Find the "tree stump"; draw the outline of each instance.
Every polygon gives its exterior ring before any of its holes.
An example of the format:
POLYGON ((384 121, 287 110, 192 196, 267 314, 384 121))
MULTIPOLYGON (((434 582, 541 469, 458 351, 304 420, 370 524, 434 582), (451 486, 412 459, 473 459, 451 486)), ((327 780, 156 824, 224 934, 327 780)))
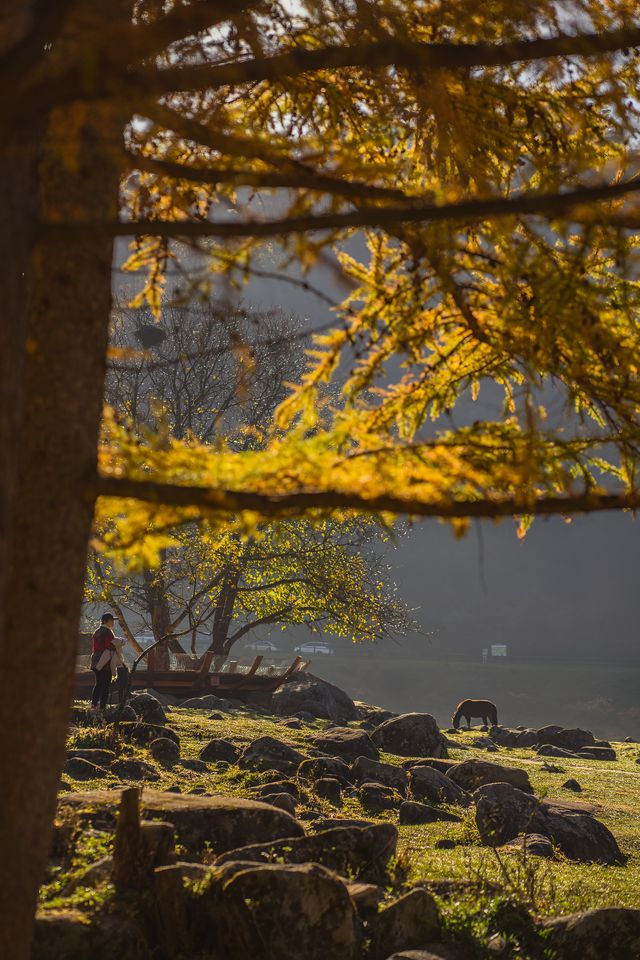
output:
POLYGON ((140 790, 136 787, 130 787, 123 790, 121 794, 119 813, 114 843, 114 852, 113 881, 116 886, 126 889, 140 890, 144 885, 144 861, 142 847, 139 804, 140 798, 140 790))

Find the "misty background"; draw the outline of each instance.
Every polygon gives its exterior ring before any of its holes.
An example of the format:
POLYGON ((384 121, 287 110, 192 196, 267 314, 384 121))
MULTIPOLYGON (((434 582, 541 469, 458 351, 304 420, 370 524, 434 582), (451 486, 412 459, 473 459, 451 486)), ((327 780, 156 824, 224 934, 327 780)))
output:
MULTIPOLYGON (((398 711, 417 710, 432 713, 445 725, 460 699, 488 696, 497 703, 500 722, 510 725, 539 726, 551 723, 585 727, 606 738, 640 737, 640 650, 638 645, 640 605, 640 543, 638 522, 629 514, 610 513, 573 518, 569 524, 561 518, 536 519, 523 542, 517 539, 515 522, 476 521, 465 538, 455 539, 449 526, 434 520, 416 521, 386 554, 393 577, 422 630, 397 643, 355 644, 330 637, 335 655, 313 657, 311 671, 341 686, 354 697, 398 711), (493 644, 507 645, 506 657, 491 657, 490 649, 493 644)), ((277 308, 297 318, 305 330, 322 328, 333 318, 325 298, 339 302, 345 294, 330 271, 319 267, 304 279, 291 268, 279 278, 276 252, 266 252, 260 266, 275 277, 255 277, 232 299, 250 309, 277 308), (287 282, 287 278, 307 282, 321 293, 287 282)), ((291 655, 294 645, 312 638, 303 627, 271 628, 263 633, 276 643, 283 658, 291 655)), ((138 287, 140 278, 124 276, 116 269, 121 296, 138 287)), ((118 251, 116 263, 126 257, 125 245, 118 251)))

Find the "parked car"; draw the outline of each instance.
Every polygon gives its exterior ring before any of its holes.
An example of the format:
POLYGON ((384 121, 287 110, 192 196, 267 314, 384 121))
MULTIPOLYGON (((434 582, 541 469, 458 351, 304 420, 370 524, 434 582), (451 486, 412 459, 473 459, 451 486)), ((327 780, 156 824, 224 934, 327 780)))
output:
POLYGON ((135 636, 135 638, 141 647, 145 649, 156 641, 152 632, 144 632, 135 636))
POLYGON ((273 642, 265 639, 257 640, 251 643, 246 644, 246 649, 260 653, 276 653, 280 650, 273 642))
POLYGON ((307 641, 294 648, 294 653, 301 655, 311 655, 313 654, 334 655, 334 648, 325 641, 317 641, 307 641))

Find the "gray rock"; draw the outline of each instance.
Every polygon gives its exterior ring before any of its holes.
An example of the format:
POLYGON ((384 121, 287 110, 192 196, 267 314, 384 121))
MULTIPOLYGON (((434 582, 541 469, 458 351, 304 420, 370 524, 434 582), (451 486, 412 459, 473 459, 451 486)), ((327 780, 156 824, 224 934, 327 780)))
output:
POLYGON ((378 751, 368 734, 361 729, 354 729, 346 727, 334 727, 327 730, 314 738, 313 742, 316 748, 331 756, 337 756, 345 760, 353 761, 359 757, 363 757, 373 760, 377 760, 379 756, 378 751))
POLYGON ((553 844, 549 838, 540 834, 532 833, 517 837, 506 844, 502 849, 509 850, 514 850, 527 855, 535 855, 547 859, 553 859, 554 855, 553 844))
POLYGON ((444 821, 447 822, 460 822, 461 818, 440 808, 434 807, 424 803, 413 801, 405 801, 400 804, 399 811, 399 823, 402 825, 414 825, 444 821))
POLYGON ((276 859, 289 863, 300 863, 311 862, 318 863, 343 875, 374 882, 384 878, 387 864, 396 851, 398 832, 396 827, 390 823, 379 823, 364 827, 338 827, 301 837, 295 837, 246 846, 227 853, 217 859, 216 866, 231 861, 263 862, 276 859))
POLYGON ((545 756, 563 759, 577 759, 578 754, 562 748, 549 744, 543 744, 536 751, 537 755, 541 756, 545 756))
POLYGON ((457 845, 456 841, 452 839, 448 838, 437 839, 434 845, 434 849, 454 849, 457 845))
POLYGON ((507 783, 490 783, 478 789, 474 795, 476 802, 476 823, 483 843, 492 846, 500 846, 524 833, 538 833, 549 838, 568 859, 583 862, 593 862, 611 865, 624 863, 624 858, 611 831, 591 815, 582 811, 540 801, 507 783))
POLYGON ((199 759, 186 758, 180 761, 181 766, 189 770, 196 772, 208 772, 209 768, 205 762, 199 759))
MULTIPOLYGON (((360 819, 337 817, 324 817, 320 814, 315 814, 313 820, 310 824, 310 829, 317 833, 336 828, 345 828, 354 827, 361 828, 375 825, 375 821, 360 819)), ((302 815, 297 819, 302 819, 302 815)))
POLYGON ((562 783, 562 788, 566 789, 573 792, 582 792, 582 788, 580 784, 577 780, 571 778, 562 783))
POLYGON ((212 710, 225 711, 230 708, 228 701, 213 694, 208 694, 201 697, 191 698, 183 701, 179 704, 180 708, 185 709, 212 710))
POLYGON ((265 784, 262 784, 255 788, 256 795, 260 798, 263 796, 276 793, 287 793, 296 800, 300 800, 300 790, 294 780, 280 780, 271 781, 265 784))
POLYGON ((92 863, 67 883, 60 892, 60 896, 69 896, 78 889, 84 887, 93 888, 104 882, 110 880, 113 868, 113 856, 107 855, 92 863))
POLYGON ((640 956, 640 910, 610 907, 597 909, 549 920, 544 923, 543 928, 546 934, 545 946, 562 960, 622 960, 637 960, 640 956))
POLYGON ((214 882, 204 888, 194 911, 196 933, 202 931, 199 955, 213 955, 223 943, 225 956, 232 958, 248 957, 252 960, 290 960, 301 957, 307 960, 353 960, 358 942, 357 916, 346 887, 333 873, 316 863, 306 863, 301 865, 228 863, 214 882))
POLYGON ((433 804, 447 803, 465 805, 469 803, 469 797, 465 790, 452 779, 434 768, 429 766, 418 766, 410 769, 409 774, 410 791, 413 797, 418 800, 426 800, 433 804))
POLYGON ((400 799, 395 791, 390 787, 377 783, 363 783, 360 787, 358 792, 360 801, 363 807, 370 812, 378 812, 384 810, 394 809, 399 805, 400 799))
POLYGON ((180 743, 178 735, 169 727, 142 722, 127 722, 120 723, 119 729, 123 739, 133 742, 140 746, 147 746, 152 740, 164 737, 171 739, 179 746, 180 743))
POLYGON ((372 739, 376 746, 388 752, 407 757, 447 757, 447 749, 444 737, 441 733, 434 718, 430 714, 414 713, 407 713, 386 721, 377 727, 372 734, 372 739))
POLYGON ((296 807, 296 803, 294 799, 289 793, 283 792, 267 794, 261 795, 261 801, 285 811, 295 817, 296 807))
POLYGON ((567 750, 575 752, 586 746, 592 746, 596 743, 594 736, 590 731, 586 731, 578 728, 568 728, 546 727, 538 730, 538 742, 542 744, 549 744, 567 750))
POLYGON ((477 759, 471 759, 460 762, 449 769, 447 776, 464 790, 471 792, 484 784, 493 783, 508 783, 521 790, 532 793, 532 789, 527 772, 517 768, 477 759))
POLYGON ((369 934, 371 941, 369 956, 374 960, 384 960, 396 950, 416 948, 429 941, 439 937, 440 929, 437 907, 433 896, 423 889, 415 888, 381 911, 369 923, 369 934))
POLYGON ((95 765, 106 767, 116 759, 116 753, 112 750, 101 748, 81 748, 67 751, 67 758, 72 759, 76 758, 88 761, 95 765))
POLYGON ((304 760, 301 764, 298 770, 298 778, 305 780, 316 780, 322 777, 333 777, 337 779, 342 783, 347 784, 351 783, 353 778, 352 770, 344 760, 337 758, 321 756, 304 760))
POLYGON ((289 716, 303 712, 314 718, 328 719, 335 723, 344 723, 358 719, 358 712, 352 699, 341 689, 309 673, 296 673, 291 681, 282 685, 272 696, 272 706, 275 712, 282 716, 289 716))
POLYGON ((424 758, 414 759, 402 762, 402 766, 406 771, 419 766, 429 766, 445 774, 460 761, 437 758, 424 758))
POLYGON ((372 760, 366 757, 360 756, 351 765, 351 770, 353 781, 358 784, 366 782, 376 782, 395 789, 404 796, 407 792, 408 786, 408 779, 406 771, 395 765, 372 760))
POLYGON ((216 738, 208 742, 201 750, 199 756, 200 760, 207 762, 212 762, 222 760, 232 763, 236 762, 240 754, 240 750, 234 744, 229 741, 224 739, 216 738))
POLYGON ((150 742, 149 746, 149 750, 152 756, 162 764, 170 765, 177 762, 180 758, 180 748, 173 740, 163 737, 150 742))
POLYGON ((109 772, 114 774, 121 780, 134 782, 143 781, 153 782, 159 780, 160 776, 153 766, 143 761, 133 758, 123 758, 114 762, 109 769, 109 772))
POLYGON ((263 736, 249 744, 241 753, 238 762, 240 767, 255 770, 274 770, 287 773, 296 771, 305 757, 297 750, 271 736, 263 736))
POLYGON ((615 761, 617 758, 616 751, 610 747, 594 746, 581 748, 577 755, 582 758, 593 759, 607 761, 615 761))
MULTIPOLYGON (((192 856, 199 857, 207 844, 216 855, 248 844, 263 843, 285 837, 290 838, 300 837, 304 831, 293 817, 281 810, 260 802, 232 797, 200 797, 183 795, 144 789, 141 804, 143 816, 172 823, 179 841, 192 856)), ((115 818, 120 795, 108 790, 68 793, 59 799, 60 811, 93 809, 97 820, 103 819, 107 813, 115 818)))
POLYGON ((388 960, 476 960, 477 955, 475 949, 472 945, 455 943, 435 943, 428 944, 423 948, 412 950, 403 950, 399 952, 395 952, 388 960))
POLYGON ((139 693, 130 698, 129 705, 134 711, 137 717, 145 722, 155 724, 165 724, 167 719, 164 709, 158 700, 149 694, 139 693))
POLYGON ((106 777, 108 773, 106 769, 85 759, 78 757, 73 757, 66 761, 63 770, 64 773, 76 780, 88 780, 106 777))
POLYGON ((104 712, 105 721, 112 723, 117 721, 120 722, 134 722, 138 720, 138 716, 130 705, 127 704, 123 705, 109 705, 104 712))
POLYGON ((332 777, 324 777, 314 781, 313 788, 317 796, 327 800, 334 805, 340 805, 342 796, 342 789, 340 781, 336 778, 332 777))

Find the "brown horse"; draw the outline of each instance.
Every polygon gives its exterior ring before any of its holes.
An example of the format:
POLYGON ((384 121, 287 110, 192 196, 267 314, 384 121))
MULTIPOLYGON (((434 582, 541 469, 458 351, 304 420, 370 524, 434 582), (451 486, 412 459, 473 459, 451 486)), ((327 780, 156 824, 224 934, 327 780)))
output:
POLYGON ((468 728, 471 726, 470 722, 471 718, 481 718, 485 726, 493 725, 497 725, 498 721, 496 705, 492 702, 487 700, 478 700, 468 699, 459 703, 452 718, 453 728, 458 729, 462 718, 466 719, 468 728))

